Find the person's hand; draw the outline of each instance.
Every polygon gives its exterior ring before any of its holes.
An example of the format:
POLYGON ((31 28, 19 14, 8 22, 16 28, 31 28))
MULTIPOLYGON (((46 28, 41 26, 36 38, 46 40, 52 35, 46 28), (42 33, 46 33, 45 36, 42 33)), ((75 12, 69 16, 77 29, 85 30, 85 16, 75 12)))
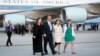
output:
POLYGON ((34 40, 36 37, 37 36, 33 36, 34 40))
POLYGON ((46 37, 48 35, 45 34, 42 36, 46 37))

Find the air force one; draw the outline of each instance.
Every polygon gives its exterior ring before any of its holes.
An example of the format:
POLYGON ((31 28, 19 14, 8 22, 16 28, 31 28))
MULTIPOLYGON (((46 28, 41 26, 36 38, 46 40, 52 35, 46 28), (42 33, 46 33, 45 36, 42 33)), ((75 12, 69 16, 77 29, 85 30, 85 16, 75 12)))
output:
MULTIPOLYGON (((1 18, 5 18, 6 20, 5 15, 13 14, 17 15, 18 14, 24 15, 26 17, 34 20, 38 18, 39 17, 45 17, 47 15, 52 15, 55 17, 53 18, 58 17, 60 16, 63 21, 67 20, 65 19, 70 19, 74 22, 81 22, 87 19, 95 17, 99 17, 100 15, 100 9, 99 11, 100 7, 100 0, 0 0, 0 12, 1 18)), ((13 16, 12 18, 14 19, 13 16)))

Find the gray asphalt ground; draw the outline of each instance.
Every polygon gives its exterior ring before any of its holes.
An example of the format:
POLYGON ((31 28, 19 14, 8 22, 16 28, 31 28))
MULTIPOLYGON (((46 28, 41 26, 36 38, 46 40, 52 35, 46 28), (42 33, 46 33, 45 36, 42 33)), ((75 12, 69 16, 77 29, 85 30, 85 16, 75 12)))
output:
MULTIPOLYGON (((74 38, 76 38, 75 42, 75 46, 76 52, 78 54, 71 54, 71 51, 70 46, 69 44, 66 50, 66 53, 63 53, 64 39, 62 38, 61 50, 61 54, 59 55, 60 54, 52 55, 52 54, 50 50, 49 45, 48 44, 48 48, 49 54, 44 56, 100 56, 100 31, 95 32, 97 31, 89 31, 91 32, 85 31, 86 32, 82 31, 79 31, 81 32, 76 32, 76 37, 74 38)), ((32 34, 26 34, 23 36, 15 34, 12 35, 12 38, 13 46, 6 47, 6 43, 7 37, 5 33, 0 33, 0 56, 34 56, 33 53, 32 52, 32 34)), ((42 56, 40 54, 40 53, 37 53, 35 56, 42 56)), ((57 48, 56 49, 57 51, 57 48)))

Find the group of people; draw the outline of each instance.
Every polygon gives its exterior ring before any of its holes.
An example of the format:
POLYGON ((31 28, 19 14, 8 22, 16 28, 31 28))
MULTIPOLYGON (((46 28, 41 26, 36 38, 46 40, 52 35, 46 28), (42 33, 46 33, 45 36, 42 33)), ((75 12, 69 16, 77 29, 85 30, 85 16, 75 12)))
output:
MULTIPOLYGON (((34 56, 37 52, 41 52, 41 55, 44 55, 48 54, 47 45, 49 43, 50 48, 53 55, 57 54, 56 53, 60 54, 60 47, 62 42, 61 41, 64 36, 65 43, 64 46, 64 48, 63 52, 66 53, 66 48, 70 42, 71 46, 72 52, 72 54, 76 54, 74 47, 75 34, 74 30, 72 26, 71 20, 69 20, 71 19, 67 20, 66 25, 65 23, 62 27, 61 23, 62 24, 60 19, 56 19, 54 26, 51 21, 52 20, 52 16, 50 15, 48 15, 47 18, 47 20, 43 22, 42 18, 38 18, 35 24, 34 25, 32 32, 33 34, 32 41, 33 39, 33 52, 34 56), (58 47, 58 49, 56 52, 55 48, 58 47), (44 47, 43 45, 44 43, 44 47)), ((6 44, 6 46, 12 45, 11 46, 13 45, 11 41, 11 38, 12 32, 15 28, 11 23, 9 20, 7 25, 6 23, 6 30, 8 38, 6 44)), ((21 27, 24 28, 24 26, 21 27)))
POLYGON ((74 47, 75 34, 74 30, 72 26, 71 20, 69 18, 69 21, 68 19, 66 23, 62 28, 60 19, 58 19, 56 20, 54 26, 51 21, 52 20, 52 16, 50 15, 48 15, 47 18, 47 20, 43 22, 42 18, 38 18, 35 24, 34 25, 32 33, 33 31, 33 38, 32 36, 33 42, 33 54, 34 56, 37 52, 41 52, 41 55, 45 55, 48 54, 47 45, 49 43, 50 48, 53 55, 58 54, 56 53, 60 54, 60 49, 62 37, 63 39, 63 36, 65 41, 64 48, 63 52, 66 53, 66 48, 70 42, 71 46, 72 52, 72 54, 76 54, 74 47), (56 47, 58 47, 58 51, 55 50, 56 47), (53 35, 54 33, 54 37, 53 39, 53 35), (44 45, 45 46, 42 45, 43 43, 44 45))
POLYGON ((91 30, 98 31, 98 27, 99 28, 98 24, 94 23, 95 24, 91 24, 91 30))
POLYGON ((20 35, 20 33, 23 37, 24 33, 25 35, 26 29, 25 25, 16 24, 15 26, 14 24, 14 29, 13 30, 15 33, 20 35))

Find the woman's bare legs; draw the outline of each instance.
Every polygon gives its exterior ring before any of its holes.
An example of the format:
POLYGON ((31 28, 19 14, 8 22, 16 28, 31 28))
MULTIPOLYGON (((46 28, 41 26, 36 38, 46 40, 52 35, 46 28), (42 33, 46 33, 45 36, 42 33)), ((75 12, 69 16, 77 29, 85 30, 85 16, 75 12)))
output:
POLYGON ((58 54, 60 54, 60 45, 62 44, 57 44, 56 43, 55 48, 58 47, 58 54))
POLYGON ((63 50, 64 54, 66 51, 65 51, 67 46, 68 46, 69 43, 67 42, 65 42, 64 47, 64 52, 63 50))
POLYGON ((58 54, 60 54, 60 45, 62 44, 58 44, 58 54))
POLYGON ((74 46, 74 42, 71 42, 71 46, 72 54, 76 54, 74 46))

